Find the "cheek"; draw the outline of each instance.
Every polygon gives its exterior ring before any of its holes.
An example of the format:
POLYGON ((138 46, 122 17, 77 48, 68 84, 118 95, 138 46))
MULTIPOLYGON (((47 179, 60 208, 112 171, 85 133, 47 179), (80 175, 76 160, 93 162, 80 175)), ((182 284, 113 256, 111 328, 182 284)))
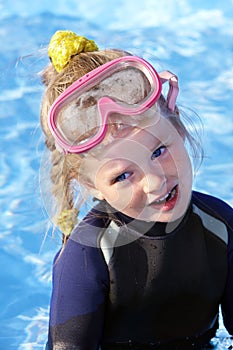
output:
POLYGON ((114 186, 110 189, 105 189, 104 192, 105 198, 108 203, 118 210, 123 211, 124 211, 129 208, 133 208, 138 206, 142 204, 142 199, 143 201, 142 195, 138 189, 129 182, 128 181, 127 185, 122 186, 121 184, 114 186))
POLYGON ((185 199, 186 197, 188 201, 192 190, 193 180, 192 164, 191 163, 190 158, 186 150, 184 152, 180 152, 177 158, 177 160, 174 164, 174 170, 176 173, 175 177, 176 176, 178 180, 181 193, 182 197, 184 201, 184 205, 186 205, 185 203, 185 199))
POLYGON ((182 179, 188 183, 192 182, 193 174, 192 170, 192 166, 189 155, 188 154, 186 150, 183 155, 181 160, 180 161, 180 167, 178 168, 179 172, 179 177, 184 178, 182 179))
POLYGON ((170 152, 169 157, 170 166, 175 175, 179 178, 183 178, 186 173, 187 176, 192 173, 192 167, 190 159, 188 153, 183 144, 183 143, 177 147, 173 147, 170 152))
POLYGON ((144 191, 136 186, 131 186, 129 190, 121 196, 121 208, 127 215, 135 217, 135 215, 137 215, 141 212, 145 205, 146 197, 144 191))
POLYGON ((120 195, 120 191, 114 186, 104 186, 104 188, 102 188, 102 193, 105 198, 108 202, 115 203, 119 202, 119 201, 122 196, 120 195))

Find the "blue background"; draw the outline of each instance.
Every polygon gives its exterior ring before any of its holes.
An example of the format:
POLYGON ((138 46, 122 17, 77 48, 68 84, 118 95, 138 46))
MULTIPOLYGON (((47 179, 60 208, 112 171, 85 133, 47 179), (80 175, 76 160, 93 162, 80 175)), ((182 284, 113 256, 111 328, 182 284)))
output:
MULTIPOLYGON (((39 126, 39 112, 41 95, 43 90, 38 74, 48 62, 46 47, 53 33, 59 29, 68 29, 95 40, 100 48, 112 47, 130 50, 155 62, 159 70, 166 69, 176 72, 180 80, 180 94, 177 103, 187 109, 191 108, 202 117, 204 127, 203 142, 206 154, 204 162, 196 177, 194 187, 199 190, 216 195, 233 205, 233 158, 232 154, 233 136, 232 96, 233 84, 233 0, 209 0, 205 1, 177 0, 145 0, 140 2, 120 0, 110 2, 106 0, 88 0, 82 1, 68 0, 46 1, 10 0, 0 2, 0 82, 1 86, 0 101, 0 208, 1 212, 0 229, 1 288, 0 293, 0 349, 42 349, 46 340, 49 300, 51 289, 51 265, 53 257, 60 244, 59 235, 51 231, 41 186, 40 176, 41 172, 40 162, 44 151, 43 140, 39 126)), ((232 343, 222 325, 215 342, 217 349, 225 349, 232 343)))

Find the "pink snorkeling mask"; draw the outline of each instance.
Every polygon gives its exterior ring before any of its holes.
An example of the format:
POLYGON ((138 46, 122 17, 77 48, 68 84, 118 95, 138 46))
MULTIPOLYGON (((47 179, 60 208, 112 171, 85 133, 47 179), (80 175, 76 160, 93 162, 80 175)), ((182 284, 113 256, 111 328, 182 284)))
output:
POLYGON ((107 133, 108 125, 108 120, 110 115, 122 115, 131 118, 144 113, 150 109, 158 100, 161 95, 163 83, 169 81, 169 87, 167 98, 168 107, 171 111, 175 110, 176 99, 178 94, 178 81, 175 75, 167 71, 158 74, 154 68, 149 63, 143 59, 135 56, 125 56, 111 61, 95 69, 75 82, 69 87, 58 97, 50 108, 48 124, 58 146, 66 153, 82 153, 87 151, 94 147, 102 141, 107 133))

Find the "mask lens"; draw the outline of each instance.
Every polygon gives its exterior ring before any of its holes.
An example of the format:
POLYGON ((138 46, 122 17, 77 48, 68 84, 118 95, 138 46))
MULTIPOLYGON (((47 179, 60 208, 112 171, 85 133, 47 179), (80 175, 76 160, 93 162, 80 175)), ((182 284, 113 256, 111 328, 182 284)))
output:
POLYGON ((128 56, 121 58, 122 62, 117 62, 109 68, 99 67, 100 73, 98 74, 91 73, 73 84, 65 93, 54 108, 53 113, 54 130, 62 147, 66 146, 71 150, 75 146, 78 154, 77 147, 86 145, 94 139, 104 127, 108 121, 100 110, 98 103, 102 97, 109 97, 113 102, 106 106, 107 110, 105 114, 109 117, 114 112, 114 104, 120 106, 116 109, 119 116, 122 108, 122 114, 127 115, 131 118, 136 118, 132 110, 144 104, 156 90, 156 94, 160 94, 160 81, 156 72, 153 72, 157 79, 156 81, 145 65, 137 58, 128 56), (86 83, 82 84, 81 80, 86 78, 86 83))
POLYGON ((98 131, 101 121, 99 117, 98 109, 96 104, 82 109, 77 106, 78 99, 75 99, 68 104, 63 106, 60 110, 57 117, 56 122, 56 128, 59 133, 61 138, 67 143, 73 146, 78 146, 79 144, 83 144, 87 142, 95 136, 98 131))

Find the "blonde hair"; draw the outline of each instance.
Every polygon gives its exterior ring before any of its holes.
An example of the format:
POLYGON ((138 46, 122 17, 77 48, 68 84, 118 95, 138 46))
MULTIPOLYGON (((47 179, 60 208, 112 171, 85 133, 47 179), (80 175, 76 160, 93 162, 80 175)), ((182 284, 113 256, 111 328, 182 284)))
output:
POLYGON ((46 138, 45 143, 47 147, 51 152, 51 171, 50 169, 51 190, 52 194, 56 200, 56 212, 55 214, 56 220, 63 232, 63 238, 65 241, 76 221, 76 215, 79 208, 74 208, 74 192, 72 184, 73 180, 77 180, 79 176, 79 170, 82 159, 78 154, 64 154, 58 151, 55 146, 55 141, 49 129, 47 121, 49 109, 58 96, 74 82, 89 72, 103 64, 126 54, 120 50, 102 50, 104 51, 84 52, 77 55, 73 56, 64 69, 58 74, 53 65, 49 64, 42 73, 42 81, 46 87, 46 89, 42 98, 40 116, 41 126, 46 138), (67 230, 63 229, 66 225, 61 222, 67 220, 67 230), (69 223, 73 221, 73 225, 69 223))
MULTIPOLYGON (((59 74, 51 63, 42 71, 42 80, 46 88, 42 99, 40 119, 42 128, 46 138, 45 142, 47 147, 51 152, 51 166, 50 177, 52 186, 51 191, 56 200, 56 209, 57 223, 60 227, 63 233, 63 241, 65 243, 77 219, 77 215, 79 208, 75 208, 74 197, 75 199, 73 184, 73 180, 78 180, 80 166, 83 158, 79 155, 75 154, 64 154, 58 151, 55 146, 55 141, 49 129, 47 121, 49 109, 57 97, 74 82, 89 72, 103 64, 119 57, 127 55, 126 52, 119 50, 101 50, 103 51, 83 52, 72 57, 68 63, 59 74)), ((194 138, 190 134, 183 124, 180 118, 178 108, 173 113, 168 109, 166 100, 162 94, 158 102, 162 114, 171 122, 181 135, 188 140, 194 152, 195 158, 201 149, 199 142, 194 138)))

